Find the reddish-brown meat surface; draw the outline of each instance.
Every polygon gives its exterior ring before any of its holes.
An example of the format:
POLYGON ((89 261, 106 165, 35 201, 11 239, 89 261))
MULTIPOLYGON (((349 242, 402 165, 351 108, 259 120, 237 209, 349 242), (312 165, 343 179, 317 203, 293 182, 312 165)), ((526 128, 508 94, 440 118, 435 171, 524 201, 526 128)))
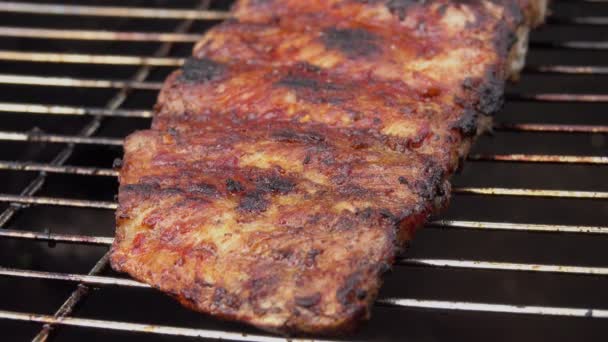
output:
POLYGON ((449 193, 449 179, 477 133, 480 120, 500 108, 504 84, 514 55, 512 37, 535 20, 530 2, 478 0, 458 1, 412 1, 364 0, 294 1, 252 0, 238 2, 234 12, 237 19, 223 23, 203 36, 183 69, 170 75, 159 97, 151 130, 134 133, 126 139, 124 164, 121 168, 116 238, 111 257, 113 267, 170 294, 189 308, 284 333, 335 333, 350 329, 367 316, 381 284, 381 273, 388 269, 405 243, 432 212, 445 207, 449 193))

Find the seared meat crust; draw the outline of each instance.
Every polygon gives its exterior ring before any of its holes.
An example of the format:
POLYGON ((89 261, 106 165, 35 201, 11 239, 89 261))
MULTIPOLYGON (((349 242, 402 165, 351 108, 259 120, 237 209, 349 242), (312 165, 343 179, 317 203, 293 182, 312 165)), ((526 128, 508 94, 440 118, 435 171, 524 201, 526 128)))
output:
POLYGON ((388 269, 413 232, 435 211, 446 206, 450 188, 448 179, 467 152, 484 119, 501 107, 505 80, 521 66, 522 45, 514 45, 516 38, 539 20, 542 0, 461 0, 457 1, 375 0, 242 0, 234 7, 235 18, 209 31, 195 47, 192 59, 168 78, 159 97, 151 130, 134 133, 125 140, 125 158, 121 169, 116 237, 111 254, 112 267, 164 291, 192 309, 283 333, 334 333, 349 330, 361 319, 367 318, 381 283, 381 274, 388 269))
POLYGON ((393 152, 367 135, 347 130, 340 131, 321 126, 284 123, 270 123, 235 127, 228 136, 220 130, 204 132, 174 132, 145 131, 130 135, 125 144, 125 158, 120 177, 119 208, 117 216, 119 228, 112 256, 113 266, 172 295, 186 306, 223 317, 245 321, 270 330, 323 333, 348 329, 358 320, 366 317, 381 282, 380 274, 390 268, 397 251, 432 210, 444 205, 449 191, 449 185, 431 159, 412 152, 393 152))

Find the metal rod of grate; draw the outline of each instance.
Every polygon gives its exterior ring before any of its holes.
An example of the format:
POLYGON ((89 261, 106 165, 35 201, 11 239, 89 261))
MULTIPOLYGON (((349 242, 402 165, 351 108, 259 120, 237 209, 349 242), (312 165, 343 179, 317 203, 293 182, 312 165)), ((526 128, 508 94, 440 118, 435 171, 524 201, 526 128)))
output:
MULTIPOLYGON (((454 194, 496 196, 538 197, 555 198, 581 199, 594 200, 604 200, 608 199, 608 192, 586 191, 537 189, 513 188, 482 187, 457 187, 451 190, 454 194)), ((22 195, 0 194, 0 202, 7 202, 23 204, 52 205, 59 206, 114 210, 118 208, 118 204, 114 202, 52 197, 46 197, 22 195)))
POLYGON ((103 6, 87 6, 64 4, 48 4, 21 2, 3 1, 0 5, 0 12, 25 13, 31 14, 80 16, 113 17, 142 18, 149 19, 170 19, 193 20, 221 20, 231 18, 231 13, 224 11, 217 11, 201 9, 185 9, 133 7, 103 6))
MULTIPOLYGON (((468 161, 478 161, 530 163, 547 163, 570 164, 585 164, 604 165, 608 164, 608 157, 598 156, 579 156, 557 155, 527 155, 523 154, 489 155, 476 154, 468 157, 468 161)), ((0 170, 25 171, 42 171, 50 173, 69 174, 88 176, 94 176, 117 177, 119 173, 117 170, 105 168, 87 167, 67 165, 60 166, 49 164, 41 163, 6 161, 0 161, 0 170)))
MULTIPOLYGON (((82 144, 116 146, 122 146, 123 139, 103 137, 80 136, 49 134, 37 131, 25 132, 0 131, 0 140, 7 141, 35 142, 54 143, 82 144)), ((495 125, 494 131, 521 132, 533 132, 556 133, 583 133, 588 134, 595 133, 599 133, 603 134, 608 133, 608 125, 577 125, 555 124, 516 123, 503 123, 495 125)))
MULTIPOLYGON (((200 34, 153 32, 113 31, 88 30, 72 29, 57 29, 25 27, 5 26, 0 26, 0 37, 9 37, 39 39, 78 40, 111 41, 153 42, 194 43, 200 39, 200 34)), ((552 42, 538 41, 529 43, 531 47, 542 48, 575 49, 582 49, 603 50, 608 49, 608 42, 602 41, 566 41, 552 42)))

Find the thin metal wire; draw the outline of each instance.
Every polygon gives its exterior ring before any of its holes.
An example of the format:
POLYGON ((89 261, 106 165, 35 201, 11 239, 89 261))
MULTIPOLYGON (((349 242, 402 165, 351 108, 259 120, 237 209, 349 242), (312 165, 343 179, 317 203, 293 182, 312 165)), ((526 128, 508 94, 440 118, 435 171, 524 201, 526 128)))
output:
POLYGON ((0 131, 0 140, 9 141, 41 142, 48 143, 59 143, 82 144, 117 146, 122 146, 124 140, 113 138, 94 137, 78 136, 73 136, 49 134, 34 132, 25 133, 17 132, 8 132, 0 131))
POLYGON ((31 14, 54 15, 86 16, 105 17, 122 17, 135 18, 158 19, 206 20, 222 20, 232 18, 231 12, 222 11, 186 9, 156 8, 130 7, 106 6, 86 6, 63 4, 46 4, 21 2, 4 1, 0 3, 0 12, 26 13, 31 14))
POLYGON ((507 95, 508 100, 530 101, 549 102, 586 102, 597 103, 608 102, 608 95, 604 94, 571 94, 549 93, 529 94, 511 93, 507 95))
MULTIPOLYGON (((472 195, 507 196, 538 197, 561 198, 590 199, 594 199, 599 200, 608 199, 608 192, 571 191, 565 190, 524 189, 510 188, 496 188, 490 187, 486 188, 468 187, 453 188, 452 193, 472 195)), ((118 206, 116 202, 83 200, 75 199, 51 197, 46 197, 0 194, 0 202, 10 202, 26 204, 52 205, 116 210, 118 206)))
MULTIPOLYGON (((557 155, 535 155, 517 154, 491 155, 475 154, 468 157, 468 161, 491 161, 533 163, 549 163, 572 164, 589 164, 604 165, 608 164, 608 157, 596 156, 579 156, 557 155)), ((119 171, 113 169, 75 166, 69 165, 56 165, 41 163, 24 162, 4 161, 0 161, 0 170, 29 171, 42 171, 51 173, 70 174, 90 176, 101 176, 116 177, 119 175, 119 171)))
POLYGON ((38 271, 15 269, 0 266, 0 275, 5 276, 36 279, 57 280, 76 282, 91 285, 107 285, 131 287, 148 288, 151 286, 134 280, 112 277, 101 276, 86 274, 88 275, 38 271))
POLYGON ((608 41, 561 41, 559 42, 536 42, 530 43, 531 47, 540 48, 546 48, 569 49, 595 50, 604 50, 608 49, 608 41))
POLYGON ((111 245, 114 239, 113 237, 90 236, 67 234, 61 234, 46 232, 29 231, 8 229, 0 229, 0 237, 23 239, 38 241, 85 244, 96 245, 111 245))
POLYGON ((547 22, 551 24, 557 24, 580 25, 608 25, 608 17, 587 16, 581 17, 567 17, 555 16, 551 16, 547 18, 547 22))
POLYGON ((299 342, 323 342, 328 340, 313 339, 313 340, 294 338, 287 339, 278 337, 240 333, 218 330, 212 330, 188 328, 136 323, 102 320, 68 317, 55 317, 47 315, 0 310, 0 318, 29 322, 36 322, 41 323, 103 329, 118 331, 134 332, 184 337, 191 337, 218 340, 265 342, 284 342, 288 341, 299 342))
POLYGON ((14 103, 0 102, 0 112, 37 114, 50 115, 60 115, 83 116, 89 115, 96 116, 126 117, 131 118, 151 118, 153 114, 151 111, 145 110, 136 110, 116 109, 81 107, 64 106, 44 104, 18 103, 14 103))
MULTIPOLYGON (((122 139, 101 137, 87 137, 64 135, 49 134, 36 132, 27 132, 29 133, 20 132, 0 131, 0 140, 11 141, 45 142, 56 143, 63 143, 86 144, 116 146, 120 146, 124 143, 122 139)), ((551 124, 524 124, 505 123, 494 126, 494 131, 534 132, 546 132, 569 133, 608 133, 608 126, 600 125, 573 125, 551 124)), ((589 160, 596 160, 592 163, 604 163, 603 159, 590 159, 586 157, 589 160)))
POLYGON ((9 37, 25 38, 46 39, 77 40, 92 40, 115 41, 149 42, 195 43, 201 38, 201 34, 177 33, 153 32, 127 32, 88 30, 60 29, 16 27, 0 26, 0 36, 9 37))
POLYGON ((59 206, 76 207, 83 208, 106 209, 114 210, 118 207, 116 203, 104 201, 98 201, 74 199, 53 197, 29 196, 18 195, 0 194, 0 202, 8 202, 26 204, 48 205, 59 206))
POLYGON ((9 50, 0 50, 0 60, 32 62, 53 63, 66 63, 89 64, 124 65, 149 66, 158 66, 177 67, 183 65, 184 58, 162 57, 147 57, 137 56, 115 55, 79 54, 47 52, 35 52, 37 51, 28 52, 9 50))
POLYGON ((502 123, 494 126, 494 131, 506 131, 529 132, 548 132, 571 133, 608 133, 608 125, 578 125, 556 124, 546 124, 524 123, 502 123))
POLYGON ((63 165, 59 166, 59 165, 46 164, 26 162, 22 162, 0 161, 0 170, 30 171, 42 171, 51 173, 69 174, 91 176, 107 176, 114 177, 118 176, 118 170, 99 168, 63 165))
POLYGON ((505 196, 545 197, 556 198, 596 199, 608 199, 608 192, 582 191, 556 190, 534 189, 503 188, 489 187, 485 188, 481 187, 462 187, 458 188, 453 188, 453 193, 461 194, 480 195, 505 196))
POLYGON ((440 301, 402 298, 387 298, 378 300, 378 303, 383 305, 410 308, 418 308, 448 310, 490 312, 495 313, 528 314, 554 316, 579 317, 596 318, 608 318, 608 310, 579 308, 557 307, 534 306, 499 304, 478 303, 474 302, 440 301))
POLYGON ((608 157, 602 156, 585 156, 563 155, 540 155, 518 154, 499 154, 495 155, 477 154, 473 154, 468 156, 467 160, 472 161, 490 161, 513 162, 536 163, 548 163, 571 164, 589 164, 608 165, 608 157))
POLYGON ((428 225, 434 227, 451 229, 455 228, 460 229, 491 230, 521 231, 530 232, 568 233, 591 234, 608 234, 608 226, 584 226, 544 224, 517 223, 509 222, 466 221, 462 220, 438 220, 429 222, 428 225))
POLYGON ((8 74, 0 74, 0 83, 5 84, 23 85, 44 86, 69 87, 84 88, 110 88, 119 89, 127 87, 129 88, 141 90, 160 90, 163 84, 159 82, 144 82, 115 80, 83 79, 64 77, 55 77, 28 75, 8 74))
POLYGON ((398 259, 398 265, 422 266, 426 266, 446 268, 455 268, 478 269, 500 271, 511 271, 542 272, 589 275, 603 276, 608 275, 608 267, 602 267, 575 266, 561 265, 531 264, 519 263, 497 262, 470 260, 433 259, 410 258, 398 259))
POLYGON ((567 74, 579 74, 583 75, 604 74, 608 74, 608 67, 600 66, 581 66, 559 65, 530 65, 525 67, 525 72, 544 73, 567 74))

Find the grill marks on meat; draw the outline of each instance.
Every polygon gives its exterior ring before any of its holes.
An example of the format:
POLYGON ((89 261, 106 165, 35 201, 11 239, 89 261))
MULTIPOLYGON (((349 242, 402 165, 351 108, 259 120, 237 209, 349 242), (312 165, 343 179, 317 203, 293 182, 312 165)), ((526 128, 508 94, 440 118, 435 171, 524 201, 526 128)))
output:
POLYGON ((195 47, 193 57, 167 79, 159 97, 151 130, 134 133, 125 140, 125 156, 121 167, 116 237, 111 255, 112 266, 171 295, 189 308, 284 333, 334 333, 352 328, 359 320, 367 318, 381 283, 381 274, 388 269, 406 242, 431 213, 445 206, 449 195, 449 178, 478 132, 478 119, 499 109, 509 56, 509 36, 531 19, 531 3, 487 0, 453 1, 318 0, 306 1, 242 0, 234 8, 238 20, 227 21, 208 32, 195 47), (522 18, 519 8, 527 9, 522 18))
MULTIPOLYGON (((307 331, 347 326, 354 323, 353 318, 367 315, 369 306, 380 284, 380 273, 394 259, 394 252, 411 232, 433 208, 417 191, 400 183, 399 178, 425 179, 425 168, 432 167, 430 160, 412 152, 389 151, 379 142, 370 141, 366 149, 353 149, 348 142, 353 137, 349 132, 339 133, 323 126, 306 128, 316 133, 303 131, 300 124, 275 123, 268 125, 250 125, 246 133, 235 132, 229 142, 221 131, 170 134, 157 131, 146 131, 133 134, 126 140, 124 164, 120 179, 118 230, 112 260, 114 267, 128 271, 137 278, 156 286, 178 298, 185 305, 224 317, 245 320, 270 329, 295 329, 307 331), (416 215, 419 219, 398 232, 394 223, 416 215), (214 193, 192 191, 188 184, 206 184, 215 189, 214 193), (225 158, 240 156, 235 165, 227 164, 225 158), (302 137, 323 136, 322 144, 317 140, 302 137), (309 156, 308 164, 302 163, 309 156)), ((430 186, 448 190, 445 180, 437 177, 430 186)))

